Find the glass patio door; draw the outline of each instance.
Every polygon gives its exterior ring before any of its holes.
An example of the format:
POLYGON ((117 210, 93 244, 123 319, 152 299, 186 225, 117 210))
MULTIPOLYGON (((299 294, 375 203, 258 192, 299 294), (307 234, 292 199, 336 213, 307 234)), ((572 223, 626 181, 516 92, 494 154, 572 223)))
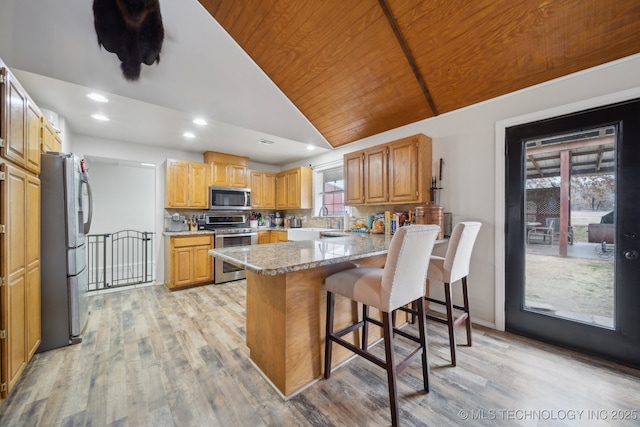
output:
POLYGON ((507 129, 507 159, 506 330, 596 355, 640 368, 640 256, 640 120, 640 101, 634 101, 507 129))

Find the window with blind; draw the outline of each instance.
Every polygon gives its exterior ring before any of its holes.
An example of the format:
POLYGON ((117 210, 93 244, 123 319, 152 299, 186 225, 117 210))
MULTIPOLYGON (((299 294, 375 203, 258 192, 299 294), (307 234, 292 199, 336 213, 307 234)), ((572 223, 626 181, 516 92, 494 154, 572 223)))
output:
POLYGON ((322 180, 323 184, 321 193, 323 206, 327 207, 328 215, 341 215, 345 212, 344 199, 344 187, 343 166, 335 168, 329 169, 322 172, 322 180))

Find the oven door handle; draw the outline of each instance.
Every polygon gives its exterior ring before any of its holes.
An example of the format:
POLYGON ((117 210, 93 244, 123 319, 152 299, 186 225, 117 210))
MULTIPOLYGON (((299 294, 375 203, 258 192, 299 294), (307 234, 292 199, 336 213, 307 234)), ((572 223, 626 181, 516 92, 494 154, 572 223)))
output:
POLYGON ((235 233, 230 233, 228 234, 216 235, 216 238, 221 237, 219 238, 232 237, 250 237, 257 236, 257 233, 241 233, 233 234, 235 233))

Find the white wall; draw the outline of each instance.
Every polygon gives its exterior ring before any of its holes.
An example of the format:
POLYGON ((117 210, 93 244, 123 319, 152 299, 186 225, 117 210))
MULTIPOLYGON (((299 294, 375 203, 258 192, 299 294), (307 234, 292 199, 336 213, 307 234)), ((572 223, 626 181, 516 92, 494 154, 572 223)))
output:
POLYGON ((87 161, 92 191, 94 211, 92 221, 91 234, 99 234, 112 233, 123 230, 134 230, 144 232, 155 232, 155 200, 156 176, 154 168, 141 166, 139 163, 115 161, 110 162, 103 159, 92 160, 87 161))
POLYGON ((444 159, 443 178, 444 186, 441 197, 441 203, 447 211, 453 212, 453 223, 465 220, 480 220, 483 224, 473 255, 469 282, 470 302, 474 319, 482 324, 502 328, 504 300, 504 143, 496 142, 504 139, 502 123, 524 123, 542 118, 603 105, 600 97, 627 90, 616 98, 634 97, 634 89, 640 89, 640 54, 462 109, 418 122, 361 140, 313 159, 286 165, 284 169, 310 163, 314 166, 340 159, 346 153, 419 133, 425 134, 433 138, 433 154, 434 164, 440 158, 444 159), (496 135, 496 128, 500 129, 501 135, 496 135))

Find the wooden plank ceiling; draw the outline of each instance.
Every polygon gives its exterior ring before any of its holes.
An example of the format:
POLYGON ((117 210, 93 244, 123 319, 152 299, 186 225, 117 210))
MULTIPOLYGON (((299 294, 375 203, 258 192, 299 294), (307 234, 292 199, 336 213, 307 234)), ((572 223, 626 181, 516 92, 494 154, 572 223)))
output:
POLYGON ((203 5, 334 147, 420 120, 451 111, 591 67, 640 52, 640 0, 531 0, 527 1, 497 0, 458 1, 438 0, 199 0, 203 5))

